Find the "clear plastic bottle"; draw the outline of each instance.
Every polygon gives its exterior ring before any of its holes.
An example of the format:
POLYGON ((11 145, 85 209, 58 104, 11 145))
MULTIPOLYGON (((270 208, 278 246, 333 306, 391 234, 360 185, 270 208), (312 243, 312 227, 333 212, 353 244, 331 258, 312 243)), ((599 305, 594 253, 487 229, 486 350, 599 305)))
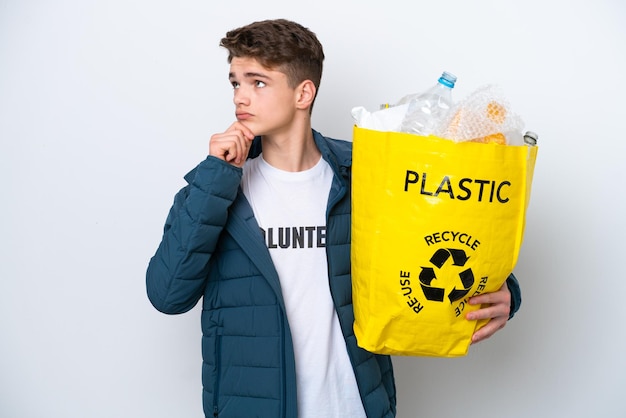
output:
POLYGON ((457 77, 450 73, 444 71, 437 83, 432 87, 420 94, 407 96, 400 100, 399 104, 408 102, 408 108, 400 128, 401 131, 425 136, 433 133, 435 128, 446 116, 453 104, 452 93, 457 77))

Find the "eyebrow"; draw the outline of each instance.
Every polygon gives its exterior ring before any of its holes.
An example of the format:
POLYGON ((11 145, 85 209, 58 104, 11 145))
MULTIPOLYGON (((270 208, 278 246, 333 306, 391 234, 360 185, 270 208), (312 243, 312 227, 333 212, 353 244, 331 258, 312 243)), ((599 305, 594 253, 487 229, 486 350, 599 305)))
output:
MULTIPOLYGON (((255 72, 246 72, 248 73, 244 73, 244 78, 258 78, 269 79, 270 77, 264 74, 255 72)), ((229 73, 229 79, 236 78, 236 76, 233 72, 229 73)))

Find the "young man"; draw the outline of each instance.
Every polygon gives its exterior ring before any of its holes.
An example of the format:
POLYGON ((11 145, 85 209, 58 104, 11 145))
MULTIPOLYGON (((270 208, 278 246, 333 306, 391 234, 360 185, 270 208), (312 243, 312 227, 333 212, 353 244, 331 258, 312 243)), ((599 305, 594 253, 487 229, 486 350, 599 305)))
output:
MULTIPOLYGON (((220 44, 228 50, 229 79, 234 89, 235 121, 225 132, 211 136, 208 157, 184 178, 189 184, 177 194, 166 222, 163 239, 147 270, 147 292, 154 307, 168 314, 187 312, 202 298, 203 401, 205 416, 219 417, 316 418, 327 417, 395 417, 396 394, 390 357, 372 354, 358 347, 352 328, 353 320, 350 267, 351 142, 330 139, 311 129, 311 112, 321 80, 324 53, 314 33, 287 19, 256 22, 228 33, 220 44)), ((503 326, 521 303, 516 280, 512 275, 500 291, 475 297, 471 302, 487 306, 472 313, 469 319, 492 318, 474 337, 475 342, 488 337, 503 326)))

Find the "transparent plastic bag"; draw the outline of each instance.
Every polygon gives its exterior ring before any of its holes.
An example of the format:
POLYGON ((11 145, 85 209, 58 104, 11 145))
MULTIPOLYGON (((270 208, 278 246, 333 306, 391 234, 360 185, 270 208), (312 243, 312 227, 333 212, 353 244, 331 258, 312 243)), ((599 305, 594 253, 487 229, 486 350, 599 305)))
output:
POLYGON ((524 123, 520 116, 514 113, 500 88, 494 85, 487 85, 478 89, 453 106, 447 118, 442 121, 435 131, 436 136, 453 140, 457 142, 468 141, 484 143, 491 143, 513 145, 524 145, 523 136, 524 123))
POLYGON ((384 131, 399 131, 399 129, 408 107, 408 103, 396 106, 388 107, 372 112, 361 106, 353 108, 351 112, 354 121, 357 126, 369 129, 384 131))

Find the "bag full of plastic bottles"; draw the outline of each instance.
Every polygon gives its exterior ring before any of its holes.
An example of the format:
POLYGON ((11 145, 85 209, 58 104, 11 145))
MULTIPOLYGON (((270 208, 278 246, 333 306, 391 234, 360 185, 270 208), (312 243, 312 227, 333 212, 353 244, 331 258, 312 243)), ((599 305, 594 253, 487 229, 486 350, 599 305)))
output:
POLYGON ((434 93, 411 95, 401 104, 401 113, 392 115, 393 105, 371 112, 358 108, 353 109, 355 124, 353 131, 352 238, 351 252, 355 332, 359 346, 371 352, 385 354, 453 357, 466 355, 474 332, 487 321, 468 321, 464 315, 480 306, 468 305, 469 297, 499 290, 516 265, 523 240, 526 210, 529 202, 538 146, 524 143, 523 123, 497 88, 490 86, 478 90, 457 103, 438 99, 434 93), (438 120, 424 123, 425 119, 414 112, 421 105, 423 113, 438 114, 438 120), (411 132, 410 120, 419 121, 420 128, 427 127, 428 131, 411 132), (445 110, 435 112, 433 105, 445 110))

